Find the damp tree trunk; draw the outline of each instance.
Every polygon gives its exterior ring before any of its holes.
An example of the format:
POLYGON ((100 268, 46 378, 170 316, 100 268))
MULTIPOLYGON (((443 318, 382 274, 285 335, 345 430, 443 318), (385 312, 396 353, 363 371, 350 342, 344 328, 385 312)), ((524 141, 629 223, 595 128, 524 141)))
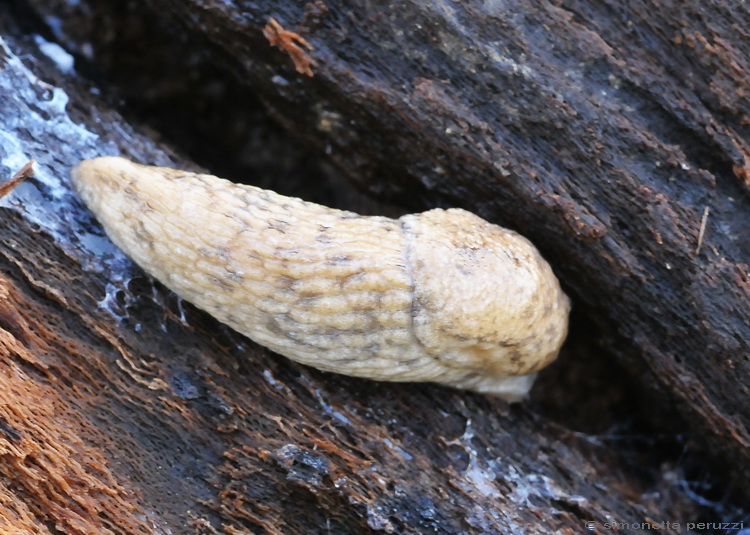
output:
POLYGON ((0 8, 0 171, 4 180, 34 157, 39 173, 1 200, 0 215, 0 533, 580 533, 588 522, 619 522, 624 532, 639 532, 635 524, 668 522, 666 532, 686 532, 688 522, 740 520, 743 497, 732 489, 750 475, 750 316, 748 271, 750 218, 750 79, 750 14, 731 2, 627 3, 555 2, 531 9, 526 2, 232 2, 197 0, 146 2, 18 0, 0 8), (116 251, 70 189, 69 169, 81 159, 116 153, 141 162, 210 171, 341 207, 388 214, 457 205, 523 233, 540 247, 575 303, 571 338, 559 361, 543 373, 530 401, 519 405, 430 385, 376 383, 318 372, 273 354, 231 331, 152 281, 116 251), (270 17, 308 42, 280 39, 290 34, 262 32, 270 17), (346 186, 347 182, 391 205, 374 204, 346 186), (75 70, 70 68, 59 44, 75 55, 75 70), (696 478, 705 498, 696 501, 696 478))

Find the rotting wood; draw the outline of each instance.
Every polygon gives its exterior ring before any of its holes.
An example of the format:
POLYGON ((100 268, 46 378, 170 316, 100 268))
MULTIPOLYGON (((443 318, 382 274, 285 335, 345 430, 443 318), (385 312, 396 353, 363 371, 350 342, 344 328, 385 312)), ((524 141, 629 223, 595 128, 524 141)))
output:
POLYGON ((666 391, 713 451, 725 453, 746 480, 750 475, 750 268, 748 162, 750 101, 740 95, 750 92, 750 44, 741 28, 750 23, 750 13, 731 1, 593 4, 581 1, 545 5, 452 3, 445 10, 421 1, 370 2, 353 0, 327 1, 325 15, 307 40, 315 46, 316 77, 304 81, 278 62, 273 51, 256 44, 265 17, 274 16, 287 26, 304 20, 304 7, 295 2, 253 2, 233 11, 217 0, 169 2, 174 17, 218 48, 288 129, 312 145, 324 148, 349 176, 368 189, 402 198, 420 189, 502 224, 507 223, 534 241, 557 268, 579 307, 583 307, 607 334, 608 349, 655 391, 666 391), (700 257, 694 254, 705 206, 711 210, 700 257))
MULTIPOLYGON (((15 526, 47 532, 44 523, 70 521, 64 512, 79 499, 80 488, 94 489, 112 476, 113 502, 126 497, 153 528, 183 530, 186 524, 230 532, 242 529, 307 533, 316 528, 355 533, 393 529, 405 532, 505 532, 523 525, 526 532, 579 531, 585 519, 642 522, 644 518, 700 518, 694 503, 681 499, 665 504, 666 488, 679 489, 680 467, 666 464, 651 473, 648 485, 634 476, 615 441, 555 427, 526 407, 511 409, 496 401, 425 386, 381 385, 316 373, 261 351, 250 352, 241 339, 192 309, 171 301, 169 294, 138 276, 117 282, 106 269, 100 273, 85 268, 97 261, 75 259, 44 231, 2 207, 3 229, 0 263, 9 288, 3 323, 3 366, 20 365, 56 407, 54 422, 28 411, 36 391, 18 388, 11 378, 0 390, 15 393, 0 405, 4 415, 0 448, 20 435, 27 441, 13 453, 31 464, 56 445, 28 432, 32 423, 54 430, 62 424, 85 444, 51 467, 49 494, 36 486, 13 455, 1 459, 5 518, 19 519, 15 526), (69 462, 95 473, 83 487, 66 488, 58 474, 66 471, 69 462), (113 297, 115 319, 96 304, 105 296, 113 297), (4 483, 21 478, 25 489, 4 483), (18 340, 29 343, 25 351, 17 350, 18 340)), ((99 134, 98 150, 118 149, 135 158, 165 164, 170 160, 118 118, 88 105, 84 90, 68 88, 89 114, 78 118, 99 134)), ((57 147, 56 155, 44 154, 43 167, 64 178, 69 167, 92 150, 88 140, 71 138, 67 144, 31 131, 24 134, 30 147, 57 147)), ((108 506, 107 497, 97 497, 105 514, 78 516, 87 528, 100 530, 129 511, 108 506)), ((14 93, 4 95, 18 110, 37 105, 14 93)), ((568 405, 586 379, 580 376, 560 402, 568 405)), ((327 110, 328 125, 336 130, 345 116, 327 110)), ((122 522, 113 531, 136 534, 139 525, 122 522)), ((425 78, 418 86, 429 94, 437 85, 425 78)), ((17 55, 31 59, 40 53, 32 49, 17 55)), ((586 220, 569 227, 586 231, 586 220)), ((607 236, 604 227, 588 237, 607 236)), ((566 203, 565 195, 556 193, 555 202, 566 203)), ((10 111, 1 116, 8 122, 15 117, 10 111)))

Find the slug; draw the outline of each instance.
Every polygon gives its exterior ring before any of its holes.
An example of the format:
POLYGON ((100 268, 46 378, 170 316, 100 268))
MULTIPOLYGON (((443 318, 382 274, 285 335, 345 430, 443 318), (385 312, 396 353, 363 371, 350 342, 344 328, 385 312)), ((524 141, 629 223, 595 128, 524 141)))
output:
POLYGON ((376 380, 430 382, 501 396, 510 401, 522 400, 530 389, 536 372, 555 359, 566 336, 570 304, 551 269, 528 239, 461 209, 436 209, 395 219, 338 210, 204 174, 140 165, 116 156, 82 161, 71 173, 74 188, 103 226, 111 240, 150 275, 215 318, 275 352, 317 369, 376 380))

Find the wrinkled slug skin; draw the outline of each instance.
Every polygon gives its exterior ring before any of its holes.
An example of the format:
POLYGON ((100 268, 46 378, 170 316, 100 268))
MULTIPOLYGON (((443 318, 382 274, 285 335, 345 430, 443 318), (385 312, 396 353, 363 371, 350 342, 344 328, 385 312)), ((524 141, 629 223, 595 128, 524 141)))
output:
POLYGON ((549 266, 526 239, 459 209, 437 209, 400 218, 368 217, 333 209, 211 176, 164 168, 139 165, 115 156, 82 161, 72 172, 74 188, 104 227, 111 240, 154 278, 217 319, 276 352, 315 368, 354 376, 391 381, 430 381, 518 400, 528 393, 536 371, 555 359, 566 334, 570 304, 549 266))

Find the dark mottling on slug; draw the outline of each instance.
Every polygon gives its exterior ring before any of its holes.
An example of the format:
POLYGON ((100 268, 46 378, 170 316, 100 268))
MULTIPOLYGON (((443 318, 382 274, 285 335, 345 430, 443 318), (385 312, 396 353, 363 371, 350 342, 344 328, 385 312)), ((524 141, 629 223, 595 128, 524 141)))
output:
POLYGON ((215 248, 215 255, 224 262, 231 260, 231 250, 225 247, 221 246, 215 248))
POLYGON ((345 264, 351 262, 352 258, 348 255, 342 254, 337 254, 339 255, 334 255, 327 258, 328 262, 335 265, 345 264))
POLYGON ((293 260, 298 260, 301 255, 301 250, 298 248, 276 248, 274 251, 274 257, 280 259, 284 261, 293 260))
POLYGON ((544 336, 549 340, 550 340, 554 339, 560 335, 560 329, 558 326, 554 325, 550 325, 545 331, 544 336))
POLYGON ((289 222, 283 220, 275 219, 269 221, 267 228, 271 230, 275 230, 285 235, 289 227, 289 222))
POLYGON ((268 331, 274 334, 282 336, 286 336, 287 334, 285 330, 280 326, 276 316, 272 315, 266 316, 265 326, 268 331))
POLYGON ((523 356, 516 350, 511 350, 508 354, 509 359, 514 365, 518 366, 518 365, 523 358, 523 356))
POLYGON ((288 289, 292 288, 297 281, 295 279, 285 275, 281 275, 276 278, 276 283, 274 286, 279 289, 288 289))
POLYGON ((234 218, 229 217, 233 221, 237 222, 240 228, 239 229, 236 237, 238 237, 242 234, 251 230, 253 230, 247 222, 243 221, 239 221, 239 222, 234 218))
POLYGON ((419 362, 419 358, 413 358, 411 359, 402 359, 397 361, 397 364, 403 366, 410 366, 415 365, 419 362))
POLYGON ((146 243, 150 249, 154 249, 154 237, 146 230, 143 222, 139 220, 136 224, 134 231, 136 235, 140 241, 146 243))
POLYGON ((312 310, 318 305, 319 301, 319 297, 313 296, 309 296, 307 297, 302 297, 298 299, 296 303, 299 309, 304 310, 312 310))
POLYGON ((213 276, 207 276, 207 280, 208 280, 214 285, 220 288, 225 291, 233 291, 237 288, 234 284, 232 284, 228 277, 224 278, 213 276))
POLYGON ((343 212, 206 175, 138 165, 120 158, 107 157, 82 162, 72 174, 73 184, 113 239, 130 257, 183 297, 240 332, 285 356, 320 369, 374 379, 397 381, 431 381, 519 400, 529 391, 533 376, 516 377, 548 362, 558 351, 566 328, 569 305, 549 267, 526 240, 461 209, 435 210, 394 219, 343 212), (180 207, 172 211, 163 199, 174 199, 180 207))
POLYGON ((232 285, 241 284, 244 279, 244 277, 240 274, 233 271, 227 270, 227 278, 230 282, 232 285))

